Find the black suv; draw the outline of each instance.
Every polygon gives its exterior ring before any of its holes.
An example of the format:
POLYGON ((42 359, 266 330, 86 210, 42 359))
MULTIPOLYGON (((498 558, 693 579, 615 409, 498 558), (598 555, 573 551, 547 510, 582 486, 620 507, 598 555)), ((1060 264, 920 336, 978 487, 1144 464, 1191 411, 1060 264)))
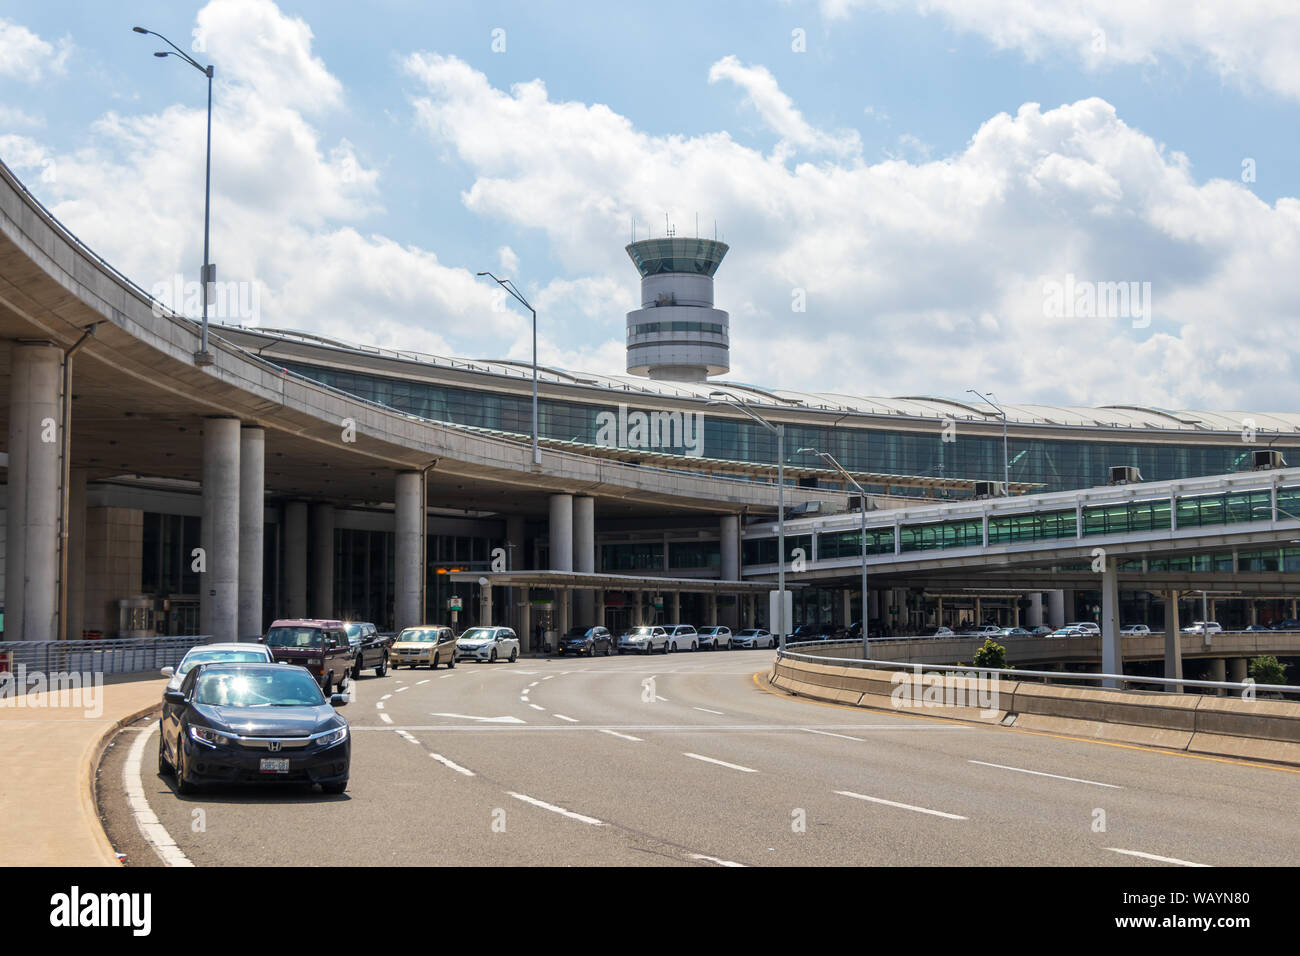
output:
POLYGON ((574 626, 559 641, 558 654, 563 657, 567 652, 594 657, 597 653, 609 656, 613 651, 613 639, 609 631, 604 626, 574 626))

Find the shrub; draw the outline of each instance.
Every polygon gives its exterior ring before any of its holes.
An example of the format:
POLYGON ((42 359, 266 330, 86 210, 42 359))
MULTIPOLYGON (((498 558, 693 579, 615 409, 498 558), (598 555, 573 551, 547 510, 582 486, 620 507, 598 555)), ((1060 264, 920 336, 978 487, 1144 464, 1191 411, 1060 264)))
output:
POLYGON ((973 665, 978 668, 993 668, 1006 669, 1006 654, 1005 647, 996 643, 990 638, 986 638, 984 644, 976 650, 973 660, 973 665))
POLYGON ((1248 666, 1248 674, 1258 684, 1285 684, 1287 665, 1282 664, 1275 656, 1259 656, 1250 660, 1248 666))

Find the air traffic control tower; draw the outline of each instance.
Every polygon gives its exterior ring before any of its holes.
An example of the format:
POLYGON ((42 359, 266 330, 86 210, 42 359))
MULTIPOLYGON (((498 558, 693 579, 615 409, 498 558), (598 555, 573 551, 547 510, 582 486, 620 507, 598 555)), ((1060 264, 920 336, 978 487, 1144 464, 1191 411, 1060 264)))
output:
POLYGON ((729 248, 724 242, 697 238, 670 237, 632 242, 625 248, 641 275, 641 308, 627 314, 627 373, 661 380, 698 382, 729 371, 729 313, 714 308, 713 276, 729 248))

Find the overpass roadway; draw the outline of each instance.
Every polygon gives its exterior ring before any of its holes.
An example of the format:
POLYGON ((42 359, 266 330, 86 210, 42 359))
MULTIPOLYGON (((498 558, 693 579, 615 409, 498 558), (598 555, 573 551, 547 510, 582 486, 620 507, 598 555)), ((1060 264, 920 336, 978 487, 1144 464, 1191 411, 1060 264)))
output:
MULTIPOLYGON (((100 779, 141 784, 144 800, 187 859, 198 865, 637 865, 1049 865, 1053 866, 1294 865, 1300 861, 1300 839, 1293 825, 1300 775, 1283 769, 953 722, 826 705, 774 695, 758 677, 772 667, 770 652, 740 652, 549 660, 396 672, 355 683, 355 700, 344 709, 353 730, 352 778, 347 794, 219 788, 183 798, 155 770, 156 720, 125 730, 102 767, 100 779)), ((101 787, 108 833, 132 865, 158 862, 135 828, 120 788, 101 787)), ((535 890, 582 904, 661 902, 661 894, 642 886, 615 888, 538 883, 535 890)), ((533 890, 525 876, 516 891, 533 890)))

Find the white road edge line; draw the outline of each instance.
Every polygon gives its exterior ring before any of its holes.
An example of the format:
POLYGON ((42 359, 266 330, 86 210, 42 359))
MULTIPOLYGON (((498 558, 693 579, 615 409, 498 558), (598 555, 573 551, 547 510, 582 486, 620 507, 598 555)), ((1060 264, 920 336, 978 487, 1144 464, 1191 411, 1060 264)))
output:
POLYGON ((387 723, 392 724, 392 718, 386 713, 381 712, 379 715, 380 719, 387 723))
POLYGON ((985 762, 971 759, 968 763, 994 768, 1057 779, 1067 781, 1113 789, 1124 789, 1121 786, 1044 772, 985 762))
POLYGON ((129 750, 123 772, 123 781, 125 793, 132 815, 143 838, 154 850, 166 866, 193 867, 192 863, 174 841, 149 805, 145 795, 141 775, 141 768, 145 747, 158 728, 154 723, 149 729, 139 731, 129 750))
POLYGON ((1118 853, 1164 863, 1188 867, 1208 868, 1212 865, 1155 855, 1138 851, 1119 848, 1107 847, 1107 850, 1118 853))
POLYGON ((643 742, 643 739, 630 735, 617 732, 612 730, 601 728, 600 732, 633 742, 643 742))
POLYGON ((841 795, 879 804, 954 820, 967 820, 967 817, 893 801, 861 794, 849 791, 838 791, 834 793, 841 795))
POLYGON ((692 854, 691 858, 696 860, 708 862, 724 867, 729 867, 744 868, 745 864, 721 859, 701 854, 692 854))
POLYGON ((864 738, 855 737, 847 735, 823 731, 816 730, 809 728, 798 728, 809 733, 834 737, 862 742, 864 738))
POLYGON ((568 810, 523 794, 507 791, 510 796, 527 803, 594 826, 604 826, 603 821, 568 810))
POLYGON ((439 754, 430 752, 430 757, 445 766, 454 771, 470 777, 476 776, 474 772, 457 764, 445 757, 439 754))
POLYGON ((724 713, 706 708, 696 706, 692 708, 700 711, 705 712, 716 715, 725 715, 724 713))
POLYGON ((758 772, 757 770, 719 760, 714 758, 709 757, 689 752, 684 752, 683 755, 689 758, 711 763, 739 771, 750 773, 754 773, 758 772))

